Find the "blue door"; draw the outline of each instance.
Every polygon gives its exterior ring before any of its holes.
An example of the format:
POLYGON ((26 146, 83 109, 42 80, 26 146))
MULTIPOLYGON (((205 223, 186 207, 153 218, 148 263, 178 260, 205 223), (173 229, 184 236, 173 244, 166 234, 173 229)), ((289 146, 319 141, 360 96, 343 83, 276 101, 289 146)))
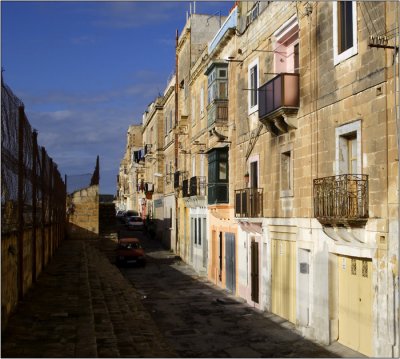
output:
POLYGON ((234 233, 229 233, 225 233, 225 251, 226 273, 226 288, 233 293, 235 293, 236 274, 235 251, 235 237, 234 233))

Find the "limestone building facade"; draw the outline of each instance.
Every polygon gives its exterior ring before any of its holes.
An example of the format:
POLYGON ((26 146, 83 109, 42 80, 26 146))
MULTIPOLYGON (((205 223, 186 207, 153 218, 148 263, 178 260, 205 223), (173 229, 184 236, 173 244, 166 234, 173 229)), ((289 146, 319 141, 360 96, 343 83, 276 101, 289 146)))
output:
MULTIPOLYGON (((207 18, 191 16, 177 40, 175 79, 170 81, 161 99, 156 99, 162 108, 158 118, 163 136, 158 147, 163 155, 163 166, 154 167, 164 175, 163 211, 156 215, 168 220, 160 235, 169 248, 216 284, 243 298, 257 308, 274 313, 293 323, 306 336, 326 344, 337 341, 368 356, 399 357, 399 278, 398 273, 399 239, 399 77, 398 32, 399 4, 391 2, 250 2, 237 2, 222 23, 200 39, 207 18)), ((146 181, 154 174, 146 171, 146 181)))

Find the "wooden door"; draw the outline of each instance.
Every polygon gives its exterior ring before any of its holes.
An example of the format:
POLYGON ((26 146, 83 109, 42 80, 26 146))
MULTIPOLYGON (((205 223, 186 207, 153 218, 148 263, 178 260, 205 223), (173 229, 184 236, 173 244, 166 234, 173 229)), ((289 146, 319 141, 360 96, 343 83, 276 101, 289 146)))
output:
POLYGON ((259 243, 253 240, 252 239, 251 246, 251 298, 253 302, 259 303, 259 243))
POLYGON ((343 256, 339 256, 338 260, 339 280, 339 342, 363 354, 370 356, 372 355, 372 274, 372 261, 368 259, 363 259, 343 256))

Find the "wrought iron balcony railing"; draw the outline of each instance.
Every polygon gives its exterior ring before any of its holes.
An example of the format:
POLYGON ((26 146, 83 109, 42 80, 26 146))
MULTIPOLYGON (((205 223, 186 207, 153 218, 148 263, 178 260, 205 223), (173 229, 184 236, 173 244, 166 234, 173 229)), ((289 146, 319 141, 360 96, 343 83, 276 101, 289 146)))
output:
POLYGON ((235 190, 235 217, 242 218, 259 218, 263 216, 263 188, 245 188, 243 189, 235 190))
POLYGON ((208 118, 208 126, 212 126, 215 123, 219 123, 223 122, 224 123, 228 121, 228 100, 226 99, 215 99, 209 104, 207 108, 208 118))
POLYGON ((229 187, 228 183, 209 183, 208 186, 208 204, 210 204, 229 203, 229 193, 228 189, 229 187))
POLYGON ((183 180, 182 187, 182 196, 185 197, 189 197, 189 181, 190 180, 187 179, 183 180))
POLYGON ((263 119, 278 109, 298 109, 299 105, 299 74, 295 73, 281 73, 260 87, 259 88, 259 118, 263 119))
POLYGON ((318 219, 321 224, 335 225, 337 224, 362 225, 366 223, 369 215, 368 210, 368 175, 354 174, 345 174, 336 176, 314 179, 314 216, 318 219))
POLYGON ((206 177, 204 176, 195 176, 190 178, 190 196, 206 196, 206 177))

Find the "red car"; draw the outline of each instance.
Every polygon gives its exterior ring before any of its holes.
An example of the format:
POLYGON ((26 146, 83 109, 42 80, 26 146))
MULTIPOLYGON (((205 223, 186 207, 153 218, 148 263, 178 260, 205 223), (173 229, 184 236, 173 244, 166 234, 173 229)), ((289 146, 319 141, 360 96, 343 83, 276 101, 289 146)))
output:
POLYGON ((141 245, 139 240, 136 238, 121 238, 118 242, 118 246, 116 250, 116 265, 123 265, 136 264, 144 266, 146 262, 145 254, 144 250, 141 245))

